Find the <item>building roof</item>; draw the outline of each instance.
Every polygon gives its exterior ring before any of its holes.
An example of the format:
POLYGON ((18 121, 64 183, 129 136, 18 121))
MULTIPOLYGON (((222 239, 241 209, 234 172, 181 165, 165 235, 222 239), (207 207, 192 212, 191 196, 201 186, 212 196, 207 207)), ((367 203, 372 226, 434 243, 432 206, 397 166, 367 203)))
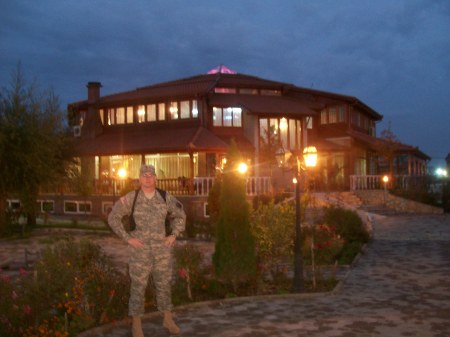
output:
POLYGON ((97 155, 101 156, 130 154, 153 153, 178 152, 201 151, 226 151, 228 147, 227 143, 203 127, 195 127, 172 129, 144 128, 138 129, 134 132, 126 132, 126 127, 106 131, 98 136, 94 139, 81 138, 77 138, 75 144, 75 152, 80 156, 86 156, 97 155))
MULTIPOLYGON (((271 102, 266 109, 273 113, 275 104, 280 103, 282 108, 286 107, 289 112, 299 110, 293 106, 303 101, 304 106, 299 108, 305 113, 328 106, 337 105, 344 101, 361 109, 377 121, 383 119, 381 115, 355 97, 300 87, 287 83, 265 79, 245 74, 216 72, 194 76, 137 88, 133 90, 99 97, 96 103, 97 107, 139 103, 165 100, 204 96, 214 94, 214 88, 235 88, 276 90, 284 94, 280 96, 246 95, 234 95, 241 96, 240 100, 250 106, 249 110, 265 106, 267 102, 271 102)), ((69 107, 79 108, 87 105, 88 101, 84 100, 69 105, 69 107)), ((231 96, 228 94, 214 95, 214 99, 220 100, 219 96, 231 96)))

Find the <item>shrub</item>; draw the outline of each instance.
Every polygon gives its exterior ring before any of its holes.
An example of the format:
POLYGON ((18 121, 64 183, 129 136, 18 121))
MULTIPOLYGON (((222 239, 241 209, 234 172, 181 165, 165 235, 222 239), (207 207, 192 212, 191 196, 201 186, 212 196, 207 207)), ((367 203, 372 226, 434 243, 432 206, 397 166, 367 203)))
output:
POLYGON ((324 222, 335 229, 336 233, 348 243, 356 241, 364 243, 369 241, 370 236, 363 223, 361 219, 356 212, 342 208, 338 207, 326 207, 324 214, 324 222))
POLYGON ((0 306, 0 336, 72 336, 81 331, 96 325, 126 317, 129 286, 128 278, 114 269, 111 259, 102 253, 100 247, 86 240, 78 243, 71 239, 67 239, 43 250, 42 257, 36 264, 36 269, 32 272, 22 271, 20 277, 16 280, 10 280, 4 277, 0 279, 1 284, 0 291, 2 300, 0 306))

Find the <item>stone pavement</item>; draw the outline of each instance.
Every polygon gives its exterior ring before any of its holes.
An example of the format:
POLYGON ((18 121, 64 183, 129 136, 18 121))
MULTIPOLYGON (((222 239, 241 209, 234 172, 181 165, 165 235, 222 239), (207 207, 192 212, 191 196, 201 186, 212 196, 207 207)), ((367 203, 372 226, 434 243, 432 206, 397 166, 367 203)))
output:
MULTIPOLYGON (((182 331, 181 336, 197 337, 304 336, 337 337, 396 336, 438 337, 450 336, 450 214, 442 215, 407 215, 383 217, 375 217, 373 223, 374 240, 367 246, 365 252, 349 270, 345 278, 333 292, 321 294, 306 294, 241 298, 193 304, 175 308, 176 320, 182 331)), ((103 326, 82 333, 77 337, 131 337, 129 321, 123 321, 103 326)), ((161 325, 162 317, 157 313, 147 313, 143 319, 143 328, 146 337, 170 336, 161 325)), ((117 252, 125 250, 117 246, 118 241, 104 237, 104 247, 124 263, 124 256, 117 256, 117 252)), ((0 242, 0 254, 5 253, 7 245, 0 242)))

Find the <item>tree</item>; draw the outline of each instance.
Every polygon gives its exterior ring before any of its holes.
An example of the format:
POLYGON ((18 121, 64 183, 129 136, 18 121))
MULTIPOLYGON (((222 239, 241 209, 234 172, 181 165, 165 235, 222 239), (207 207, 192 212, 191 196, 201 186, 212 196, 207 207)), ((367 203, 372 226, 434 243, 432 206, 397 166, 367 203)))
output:
POLYGON ((395 135, 391 130, 390 123, 387 130, 386 129, 381 132, 381 139, 378 140, 376 146, 378 154, 385 159, 389 166, 389 171, 392 180, 394 173, 394 160, 397 152, 401 146, 400 142, 395 135))
POLYGON ((241 159, 241 155, 237 149, 236 144, 232 141, 227 157, 227 163, 222 178, 220 197, 220 207, 217 226, 217 236, 213 260, 216 276, 233 287, 233 291, 237 291, 239 285, 251 281, 256 275, 256 263, 255 242, 250 229, 250 205, 246 198, 245 183, 244 178, 237 172, 236 168, 241 159))
MULTIPOLYGON (((0 177, 0 206, 6 205, 6 199, 13 196, 19 198, 27 217, 28 225, 34 225, 36 221, 36 202, 40 188, 60 181, 65 175, 66 169, 72 158, 69 134, 64 122, 64 115, 60 108, 58 98, 51 89, 40 91, 35 83, 27 84, 19 65, 13 74, 9 88, 2 88, 0 95, 0 177)), ((0 207, 0 234, 5 226, 5 213, 6 207, 0 207)))

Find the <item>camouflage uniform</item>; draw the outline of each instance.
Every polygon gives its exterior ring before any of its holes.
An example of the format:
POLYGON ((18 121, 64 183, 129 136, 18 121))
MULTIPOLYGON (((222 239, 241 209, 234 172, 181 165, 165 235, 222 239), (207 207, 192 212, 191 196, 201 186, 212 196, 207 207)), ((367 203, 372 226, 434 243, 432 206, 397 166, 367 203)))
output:
POLYGON ((129 304, 129 316, 141 316, 144 312, 145 291, 150 273, 155 287, 158 311, 172 310, 171 291, 173 267, 173 248, 164 246, 165 230, 165 220, 167 212, 171 219, 172 234, 179 235, 185 228, 186 215, 180 202, 167 192, 166 203, 157 190, 151 199, 146 198, 144 192, 140 190, 137 197, 134 212, 134 217, 136 224, 136 230, 131 233, 126 232, 121 221, 122 217, 130 214, 135 195, 135 191, 128 193, 115 204, 107 219, 113 231, 122 239, 126 241, 132 237, 141 239, 146 247, 139 249, 129 246, 129 272, 131 280, 131 286, 129 304))

